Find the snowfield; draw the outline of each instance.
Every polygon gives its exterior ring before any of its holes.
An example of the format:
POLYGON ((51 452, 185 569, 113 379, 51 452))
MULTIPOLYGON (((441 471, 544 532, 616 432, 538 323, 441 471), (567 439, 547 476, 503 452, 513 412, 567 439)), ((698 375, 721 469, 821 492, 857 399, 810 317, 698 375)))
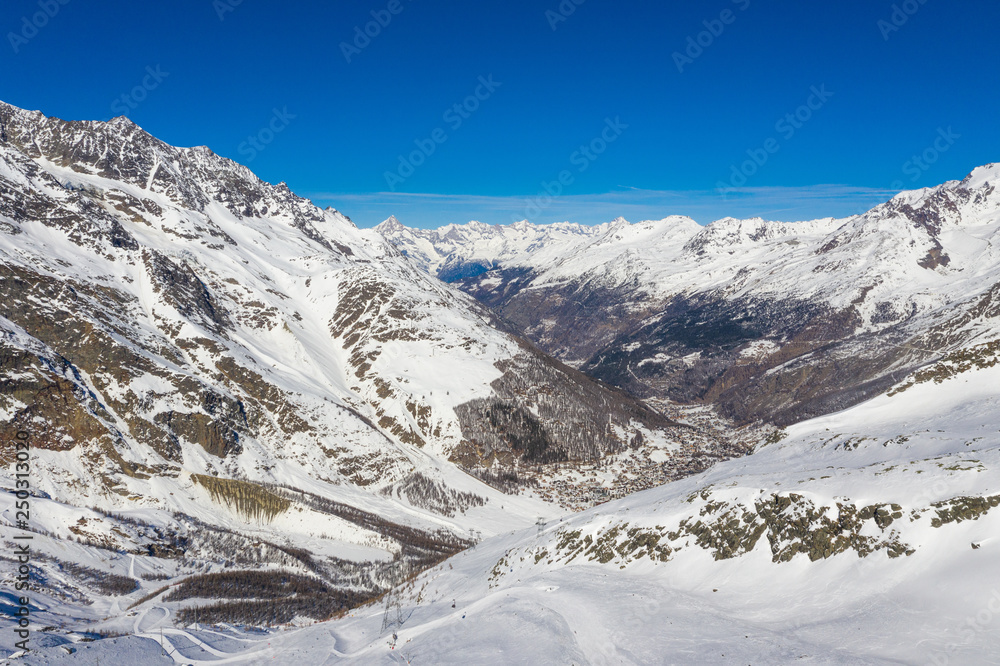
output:
MULTIPOLYGON (((929 381, 836 414, 797 424, 747 458, 721 463, 703 474, 531 528, 493 537, 414 579, 397 594, 334 621, 260 635, 206 628, 172 629, 155 601, 141 609, 136 631, 145 638, 118 638, 113 652, 108 640, 76 645, 85 654, 135 654, 135 664, 162 663, 147 642, 160 640, 155 629, 162 625, 177 663, 454 664, 488 663, 587 664, 807 663, 814 664, 992 664, 1000 651, 1000 509, 934 527, 941 504, 959 497, 997 497, 1000 487, 1000 366, 965 372, 938 383, 929 381), (861 557, 853 549, 813 562, 805 551, 776 563, 769 538, 760 538, 749 552, 719 560, 691 534, 670 541, 674 550, 667 562, 614 549, 606 563, 560 546, 572 533, 598 538, 612 527, 673 532, 686 518, 711 519, 711 504, 751 507, 764 496, 802 496, 817 506, 899 504, 901 516, 883 530, 870 521, 858 535, 881 539, 893 533, 913 553, 891 557, 882 549, 861 557)), ((59 648, 49 648, 13 663, 58 663, 59 648)))

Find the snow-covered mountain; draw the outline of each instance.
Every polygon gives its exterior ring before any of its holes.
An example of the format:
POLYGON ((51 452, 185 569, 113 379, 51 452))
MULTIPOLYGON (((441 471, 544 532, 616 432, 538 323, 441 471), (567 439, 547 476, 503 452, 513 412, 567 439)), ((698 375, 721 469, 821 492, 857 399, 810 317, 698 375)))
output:
MULTIPOLYGON (((501 663, 624 665, 725 663, 742 664, 993 664, 1000 649, 1000 537, 1000 343, 966 348, 896 386, 889 392, 841 413, 806 421, 762 442, 753 456, 721 463, 699 475, 582 512, 493 537, 412 579, 381 599, 333 621, 260 634, 229 627, 173 626, 178 603, 167 598, 140 603, 133 618, 109 620, 102 625, 132 635, 73 647, 86 657, 112 661, 126 655, 131 663, 229 663, 458 664, 501 663), (177 662, 159 659, 161 641, 177 662)), ((58 648, 49 648, 42 663, 60 663, 58 648)))
POLYGON ((602 235, 622 221, 596 226, 562 223, 540 226, 523 221, 510 225, 489 225, 474 221, 463 225, 450 225, 433 230, 412 229, 405 227, 393 216, 374 228, 421 268, 447 282, 475 277, 500 266, 517 265, 531 255, 533 262, 544 262, 602 235))
POLYGON ((476 264, 491 269, 454 282, 489 306, 546 351, 596 377, 640 395, 709 402, 740 423, 763 419, 783 425, 846 407, 884 390, 909 372, 961 346, 989 339, 995 332, 1000 301, 1000 164, 980 167, 963 180, 900 195, 860 216, 793 223, 724 219, 703 227, 684 217, 630 224, 621 220, 590 231, 569 232, 521 223, 511 227, 453 226, 434 232, 407 230, 398 224, 379 227, 386 237, 429 270, 448 265, 476 264), (528 239, 517 244, 493 242, 511 236, 528 239))
POLYGON ((14 537, 30 536, 29 588, 33 653, 19 653, 14 632, 0 634, 0 655, 15 663, 435 663, 639 664, 658 663, 991 663, 999 650, 1000 596, 1000 306, 998 165, 978 169, 963 181, 901 195, 861 217, 790 224, 725 219, 703 228, 686 218, 596 227, 470 224, 424 233, 390 222, 362 231, 336 210, 323 210, 204 148, 174 148, 127 121, 67 122, 0 105, 0 432, 6 488, 27 477, 30 509, 23 517, 16 492, 0 495, 6 550, 0 592, 7 612, 20 605, 14 537), (18 436, 30 442, 26 473, 16 466, 18 436), (605 383, 550 358, 514 330, 605 383), (744 423, 763 418, 778 424, 735 427, 715 407, 744 423))
MULTIPOLYGON (((282 185, 263 183, 246 168, 201 148, 175 148, 155 139, 125 118, 102 122, 67 122, 0 103, 0 423, 5 485, 14 489, 15 437, 23 431, 31 441, 30 477, 36 573, 46 591, 35 602, 56 626, 69 617, 101 617, 125 611, 103 579, 134 586, 129 603, 160 585, 148 581, 217 572, 224 568, 289 571, 346 596, 309 611, 318 620, 482 538, 561 513, 558 503, 581 502, 571 487, 550 484, 549 469, 582 464, 622 466, 644 451, 656 451, 660 460, 692 460, 682 441, 690 431, 629 396, 599 384, 494 326, 495 317, 473 299, 417 269, 376 232, 358 229, 335 209, 320 210, 282 185)), ((13 494, 0 509, 7 525, 16 525, 13 494)), ((629 479, 625 472, 608 480, 608 491, 629 479)), ((274 600, 253 612, 277 612, 274 600)))

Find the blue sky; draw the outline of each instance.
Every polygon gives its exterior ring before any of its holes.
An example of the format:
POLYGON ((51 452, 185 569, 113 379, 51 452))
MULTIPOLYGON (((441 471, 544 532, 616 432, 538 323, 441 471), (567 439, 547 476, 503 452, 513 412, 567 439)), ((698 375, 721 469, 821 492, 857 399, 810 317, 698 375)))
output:
POLYGON ((495 224, 520 219, 600 223, 621 215, 633 221, 684 213, 703 223, 728 215, 790 220, 857 213, 898 191, 961 178, 977 165, 1000 161, 1000 134, 997 130, 1000 5, 992 1, 846 0, 839 2, 731 0, 691 3, 594 0, 483 0, 465 3, 412 0, 266 2, 262 0, 174 0, 169 3, 68 0, 5 0, 0 11, 0 100, 68 119, 106 119, 125 113, 151 133, 174 145, 205 145, 324 205, 332 205, 367 227, 395 213, 405 225, 432 226, 476 219, 495 224))

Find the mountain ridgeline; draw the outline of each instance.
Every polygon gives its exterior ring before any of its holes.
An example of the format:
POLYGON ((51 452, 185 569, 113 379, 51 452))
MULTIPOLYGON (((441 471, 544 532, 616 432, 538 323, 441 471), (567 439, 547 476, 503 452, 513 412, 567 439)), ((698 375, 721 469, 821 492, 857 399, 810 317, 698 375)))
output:
POLYGON ((643 398, 663 398, 689 404, 710 404, 737 423, 768 422, 782 426, 849 407, 881 392, 911 372, 963 346, 988 340, 989 322, 1000 310, 1000 237, 994 221, 1000 205, 1000 164, 977 168, 969 177, 930 189, 905 192, 866 213, 848 218, 789 223, 725 218, 704 227, 683 216, 631 224, 622 219, 592 228, 572 224, 491 226, 475 223, 425 230, 408 229, 392 218, 376 229, 418 265, 477 298, 543 350, 598 379, 643 398))
MULTIPOLYGON (((504 659, 551 663, 661 663, 666 653, 698 662, 784 663, 825 653, 853 663, 916 662, 954 647, 961 620, 997 582, 1000 398, 1000 165, 981 167, 961 181, 900 195, 860 216, 793 223, 724 219, 703 227, 686 218, 598 225, 454 225, 431 231, 408 229, 394 219, 366 231, 203 147, 177 149, 126 120, 68 122, 0 103, 0 458, 6 487, 0 511, 11 531, 32 538, 28 566, 38 649, 24 659, 100 658, 113 663, 163 663, 163 659, 243 661, 479 663, 504 659)), ((956 649, 965 661, 997 653, 996 632, 982 630, 956 649)), ((11 575, 0 586, 7 600, 20 598, 11 575)), ((7 631, 0 656, 17 658, 7 631)))

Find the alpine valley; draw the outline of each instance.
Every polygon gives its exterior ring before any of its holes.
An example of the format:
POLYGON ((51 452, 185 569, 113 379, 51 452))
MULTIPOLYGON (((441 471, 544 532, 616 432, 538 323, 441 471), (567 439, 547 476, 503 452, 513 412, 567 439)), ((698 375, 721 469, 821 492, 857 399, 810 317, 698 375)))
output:
POLYGON ((857 217, 788 223, 725 218, 704 227, 685 217, 598 225, 453 225, 434 230, 410 229, 392 217, 374 229, 359 229, 342 212, 321 208, 206 148, 169 147, 127 120, 68 122, 0 103, 0 455, 3 460, 3 606, 12 616, 30 598, 30 652, 10 628, 0 637, 0 656, 13 664, 97 663, 144 664, 276 663, 305 664, 995 663, 1000 650, 1000 184, 1000 164, 980 167, 958 182, 907 192, 857 217))

